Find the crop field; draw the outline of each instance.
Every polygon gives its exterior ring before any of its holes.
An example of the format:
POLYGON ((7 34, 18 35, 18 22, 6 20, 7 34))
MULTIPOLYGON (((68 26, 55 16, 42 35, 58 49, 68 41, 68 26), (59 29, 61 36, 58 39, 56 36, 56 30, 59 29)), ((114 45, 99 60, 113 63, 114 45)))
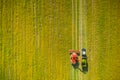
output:
POLYGON ((120 0, 0 0, 0 80, 120 80, 120 58, 119 60, 120 54, 120 15, 120 0), (82 72, 78 69, 73 68, 70 62, 70 56, 68 50, 72 49, 75 50, 80 50, 84 47, 88 51, 86 52, 88 59, 88 71, 86 74, 82 72))

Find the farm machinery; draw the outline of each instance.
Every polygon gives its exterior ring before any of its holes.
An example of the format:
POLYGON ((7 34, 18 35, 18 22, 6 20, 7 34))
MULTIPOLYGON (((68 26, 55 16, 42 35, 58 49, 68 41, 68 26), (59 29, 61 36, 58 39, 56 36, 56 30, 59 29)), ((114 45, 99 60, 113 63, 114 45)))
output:
POLYGON ((88 64, 87 60, 86 49, 84 47, 82 50, 82 58, 81 62, 82 70, 83 72, 87 72, 88 70, 88 64))
POLYGON ((87 49, 83 48, 82 48, 81 52, 82 50, 81 57, 81 61, 80 58, 80 51, 78 50, 69 50, 70 54, 71 63, 74 69, 78 69, 85 73, 88 72, 88 63, 87 59, 86 50, 87 49), (80 65, 82 69, 79 68, 80 65))

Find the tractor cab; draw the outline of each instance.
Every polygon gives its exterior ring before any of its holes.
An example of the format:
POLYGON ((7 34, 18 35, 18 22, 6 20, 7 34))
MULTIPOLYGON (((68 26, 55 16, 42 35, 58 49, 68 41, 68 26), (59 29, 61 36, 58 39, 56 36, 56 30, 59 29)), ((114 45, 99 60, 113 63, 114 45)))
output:
POLYGON ((81 64, 83 73, 84 72, 88 72, 88 64, 87 60, 86 49, 84 47, 82 50, 82 59, 81 64))

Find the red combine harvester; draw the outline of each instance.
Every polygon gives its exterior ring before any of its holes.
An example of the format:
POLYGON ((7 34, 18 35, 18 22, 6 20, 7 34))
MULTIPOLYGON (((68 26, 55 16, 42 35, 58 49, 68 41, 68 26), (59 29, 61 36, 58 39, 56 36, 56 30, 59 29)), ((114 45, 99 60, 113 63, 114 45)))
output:
POLYGON ((76 69, 79 68, 79 64, 80 58, 79 60, 80 52, 79 50, 69 50, 71 61, 72 66, 76 69))

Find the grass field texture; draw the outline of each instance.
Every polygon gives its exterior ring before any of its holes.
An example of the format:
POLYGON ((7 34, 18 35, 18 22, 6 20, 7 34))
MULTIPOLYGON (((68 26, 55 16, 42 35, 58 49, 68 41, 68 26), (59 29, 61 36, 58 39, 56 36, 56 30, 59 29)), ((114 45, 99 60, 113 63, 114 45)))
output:
POLYGON ((0 80, 120 80, 120 61, 119 57, 120 49, 119 51, 120 45, 120 23, 119 25, 120 19, 120 0, 0 0, 0 80), (70 62, 70 56, 68 50, 73 49, 82 50, 80 49, 84 47, 87 51, 88 61, 88 73, 84 74, 78 70, 74 70, 70 62))

